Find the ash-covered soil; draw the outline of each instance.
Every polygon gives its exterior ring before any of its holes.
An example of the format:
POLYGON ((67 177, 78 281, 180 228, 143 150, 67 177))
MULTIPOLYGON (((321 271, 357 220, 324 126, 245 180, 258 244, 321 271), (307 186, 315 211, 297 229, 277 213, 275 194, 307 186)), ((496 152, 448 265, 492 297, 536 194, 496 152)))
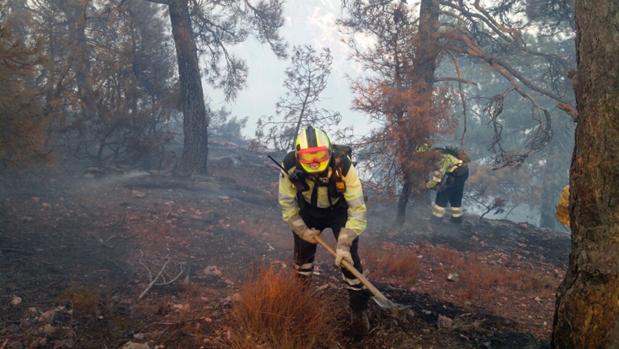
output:
MULTIPOLYGON (((0 197, 0 348, 209 348, 225 346, 226 315, 236 300, 238 290, 259 264, 274 264, 290 268, 292 257, 292 236, 281 219, 276 199, 277 173, 266 157, 239 148, 212 145, 209 176, 181 179, 165 174, 127 169, 101 169, 75 172, 67 175, 35 173, 19 178, 1 178, 0 197)), ((390 204, 373 201, 370 193, 369 212, 370 227, 361 240, 361 253, 369 276, 392 300, 410 307, 412 311, 396 316, 371 305, 372 334, 357 343, 342 333, 341 348, 547 348, 555 293, 566 266, 570 243, 568 235, 505 221, 487 221, 469 215, 462 226, 429 221, 429 207, 414 207, 404 228, 392 230, 387 223, 391 221, 390 204)), ((342 299, 342 308, 346 303, 337 270, 325 252, 320 251, 313 286, 342 299)))

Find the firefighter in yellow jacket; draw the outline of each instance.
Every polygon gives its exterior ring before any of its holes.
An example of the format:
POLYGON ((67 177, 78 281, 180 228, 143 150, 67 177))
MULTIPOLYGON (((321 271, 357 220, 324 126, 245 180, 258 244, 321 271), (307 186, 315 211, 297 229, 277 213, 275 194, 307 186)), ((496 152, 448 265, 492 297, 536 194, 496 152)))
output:
POLYGON ((464 190, 464 185, 469 175, 468 162, 470 162, 470 158, 467 153, 463 150, 452 147, 438 148, 434 148, 427 144, 423 144, 417 148, 417 152, 422 152, 435 151, 440 156, 440 160, 437 164, 437 169, 432 172, 432 178, 426 184, 426 189, 436 189, 437 191, 435 202, 432 208, 432 212, 434 220, 441 220, 445 214, 448 203, 451 207, 451 222, 458 224, 462 223, 462 202, 464 190))
MULTIPOLYGON (((283 220, 288 223, 293 233, 294 245, 295 271, 302 279, 306 279, 312 274, 316 248, 316 238, 325 228, 331 228, 337 241, 335 264, 341 267, 341 262, 345 260, 354 265, 356 269, 362 272, 362 267, 358 253, 359 236, 366 228, 366 209, 361 183, 354 166, 348 156, 335 154, 326 132, 308 125, 296 138, 295 149, 285 156, 283 166, 287 173, 280 176, 278 201, 282 209, 283 220)), ((367 308, 369 293, 351 273, 342 268, 343 279, 348 290, 353 335, 360 336, 367 334, 369 327, 367 308)))

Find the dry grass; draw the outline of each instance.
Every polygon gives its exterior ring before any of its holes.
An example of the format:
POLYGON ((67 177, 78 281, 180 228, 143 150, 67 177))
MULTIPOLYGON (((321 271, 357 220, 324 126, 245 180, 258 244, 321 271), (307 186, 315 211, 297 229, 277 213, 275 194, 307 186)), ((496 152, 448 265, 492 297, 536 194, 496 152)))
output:
POLYGON ((240 299, 234 305, 230 315, 229 346, 236 349, 263 348, 283 349, 331 347, 341 332, 336 321, 336 313, 329 301, 322 297, 318 298, 308 290, 303 288, 291 271, 277 271, 270 267, 263 267, 256 273, 256 277, 245 284, 240 291, 240 299))
POLYGON ((418 252, 413 248, 400 246, 392 244, 384 244, 381 248, 369 249, 364 249, 361 254, 365 262, 364 263, 372 277, 383 279, 388 282, 395 280, 407 286, 412 286, 415 282, 419 274, 420 269, 419 260, 417 256, 418 252))

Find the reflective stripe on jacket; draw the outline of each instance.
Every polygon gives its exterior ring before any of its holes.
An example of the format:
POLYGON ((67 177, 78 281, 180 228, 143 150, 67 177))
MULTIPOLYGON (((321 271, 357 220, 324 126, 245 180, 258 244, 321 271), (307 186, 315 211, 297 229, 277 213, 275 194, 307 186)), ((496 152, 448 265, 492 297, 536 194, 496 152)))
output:
MULTIPOLYGON (((343 198, 348 204, 346 228, 350 229, 360 234, 366 229, 367 225, 366 214, 367 210, 364 200, 364 196, 360 179, 354 166, 350 163, 350 167, 342 178, 347 188, 343 194, 343 198)), ((279 189, 278 200, 279 204, 282 209, 282 216, 283 220, 289 223, 298 219, 300 209, 297 200, 297 189, 290 179, 282 173, 279 179, 279 189)), ((327 208, 337 203, 342 198, 338 197, 331 197, 331 202, 329 202, 328 186, 319 186, 317 192, 317 197, 316 206, 320 208, 327 208)), ((308 205, 311 205, 311 196, 314 188, 315 182, 307 177, 305 181, 309 187, 309 190, 302 192, 301 195, 308 205)), ((287 171, 290 176, 296 169, 294 166, 287 171)), ((330 177, 333 170, 329 167, 328 177, 330 177)))

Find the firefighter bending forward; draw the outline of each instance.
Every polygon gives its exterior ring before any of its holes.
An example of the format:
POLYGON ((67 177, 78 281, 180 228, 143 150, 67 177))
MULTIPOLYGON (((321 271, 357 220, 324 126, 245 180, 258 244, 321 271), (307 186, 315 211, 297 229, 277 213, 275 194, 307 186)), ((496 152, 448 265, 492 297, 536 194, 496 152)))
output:
MULTIPOLYGON (((317 247, 316 237, 326 228, 331 228, 337 241, 335 264, 341 267, 341 262, 345 260, 354 265, 357 270, 362 272, 362 267, 358 253, 359 236, 367 227, 365 202, 361 183, 356 170, 348 156, 336 156, 326 132, 308 125, 297 137, 295 143, 295 150, 287 154, 282 164, 288 175, 280 174, 278 202, 282 208, 283 220, 288 223, 293 233, 294 245, 295 271, 301 279, 307 280, 313 272, 313 264, 317 247)), ((349 303, 351 310, 351 331, 353 336, 360 337, 366 335, 369 330, 369 323, 367 314, 368 292, 358 279, 342 267, 343 279, 349 294, 349 303)))

